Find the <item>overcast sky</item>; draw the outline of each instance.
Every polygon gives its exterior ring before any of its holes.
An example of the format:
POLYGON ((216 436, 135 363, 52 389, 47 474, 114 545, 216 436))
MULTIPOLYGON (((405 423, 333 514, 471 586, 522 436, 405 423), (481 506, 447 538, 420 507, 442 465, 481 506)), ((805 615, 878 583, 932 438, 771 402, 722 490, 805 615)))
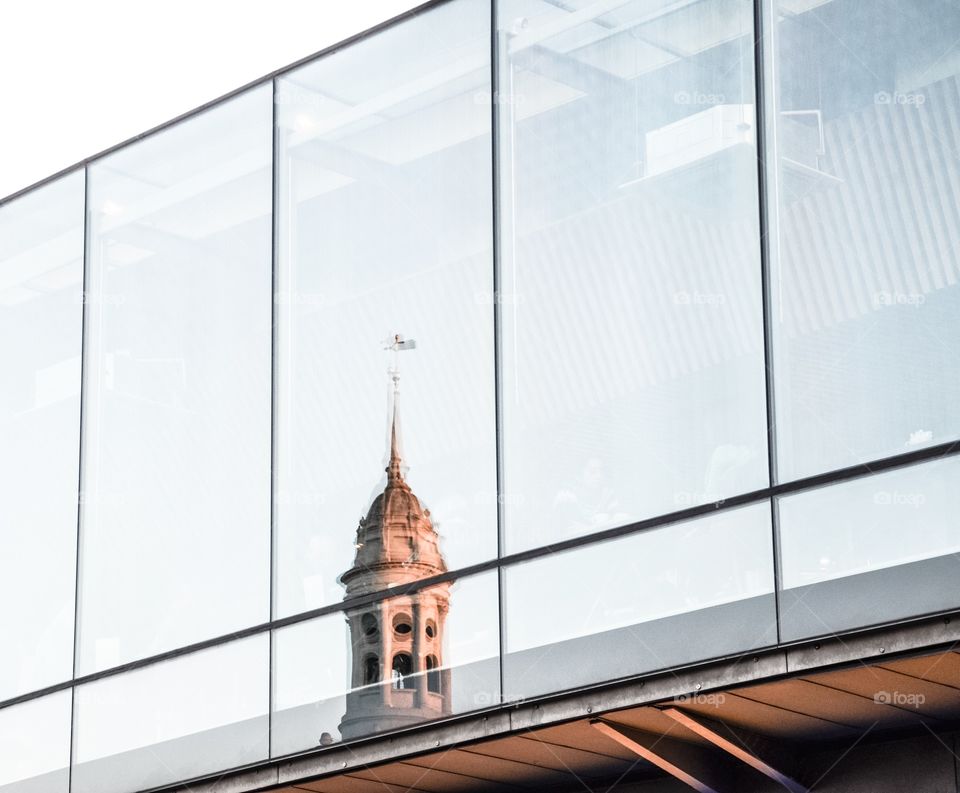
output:
POLYGON ((3 3, 0 26, 0 196, 5 196, 101 150, 137 134, 272 71, 419 4, 421 0, 241 0, 172 0, 159 4, 130 0, 34 0, 3 3))

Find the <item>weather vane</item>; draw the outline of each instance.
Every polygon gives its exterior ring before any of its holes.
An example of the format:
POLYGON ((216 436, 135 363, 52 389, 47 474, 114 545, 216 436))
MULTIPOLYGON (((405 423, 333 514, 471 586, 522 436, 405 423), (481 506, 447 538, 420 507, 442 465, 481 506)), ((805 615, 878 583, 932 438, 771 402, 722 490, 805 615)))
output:
POLYGON ((388 374, 394 385, 394 392, 397 393, 399 389, 399 353, 402 351, 411 350, 416 348, 416 343, 414 339, 406 339, 400 334, 396 334, 391 338, 389 338, 383 342, 383 349, 394 353, 392 365, 388 369, 388 374))

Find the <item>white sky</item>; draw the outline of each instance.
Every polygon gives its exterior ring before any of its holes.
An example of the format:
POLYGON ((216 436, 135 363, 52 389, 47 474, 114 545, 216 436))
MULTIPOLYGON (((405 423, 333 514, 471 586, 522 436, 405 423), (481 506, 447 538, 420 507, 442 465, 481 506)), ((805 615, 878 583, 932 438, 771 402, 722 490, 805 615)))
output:
POLYGON ((3 1, 0 13, 0 198, 285 65, 420 4, 420 0, 202 0, 167 0, 162 4, 130 0, 34 0, 27 2, 3 1))

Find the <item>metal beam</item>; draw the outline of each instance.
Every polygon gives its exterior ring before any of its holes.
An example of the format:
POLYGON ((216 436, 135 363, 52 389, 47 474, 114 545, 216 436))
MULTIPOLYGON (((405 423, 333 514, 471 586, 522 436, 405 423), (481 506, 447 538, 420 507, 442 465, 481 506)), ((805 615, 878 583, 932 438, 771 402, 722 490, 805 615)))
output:
POLYGON ((666 708, 661 711, 679 724, 708 741, 733 757, 745 763, 793 793, 809 793, 808 789, 783 770, 792 766, 782 748, 778 748, 769 738, 699 716, 694 716, 674 708, 666 708))
POLYGON ((513 68, 533 72, 555 82, 559 82, 585 94, 595 94, 605 90, 615 94, 625 94, 632 89, 630 83, 614 74, 565 54, 548 48, 540 44, 535 44, 514 56, 511 64, 513 68))
POLYGON ((623 725, 601 720, 593 720, 590 724, 602 733, 639 756, 700 793, 723 793, 731 789, 729 777, 716 759, 703 747, 665 735, 658 735, 639 731, 623 725), (728 780, 725 787, 720 780, 724 778, 728 780))
POLYGON ((401 185, 401 178, 395 167, 384 161, 354 151, 342 145, 316 137, 304 139, 286 147, 287 153, 292 157, 318 165, 324 169, 341 175, 350 180, 370 181, 381 186, 385 185, 393 187, 401 185))

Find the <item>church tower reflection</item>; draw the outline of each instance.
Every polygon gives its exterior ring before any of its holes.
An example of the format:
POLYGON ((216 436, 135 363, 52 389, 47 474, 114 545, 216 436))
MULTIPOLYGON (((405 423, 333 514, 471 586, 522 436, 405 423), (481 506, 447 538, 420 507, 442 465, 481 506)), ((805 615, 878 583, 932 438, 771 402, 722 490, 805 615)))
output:
MULTIPOLYGON (((443 669, 444 624, 449 610, 449 582, 346 611, 352 649, 351 684, 339 730, 344 740, 435 719, 450 713, 449 671, 443 669)), ((390 371, 393 386, 386 485, 360 520, 356 536, 356 553, 352 567, 340 576, 347 600, 447 572, 429 509, 425 509, 407 483, 401 452, 399 420, 399 374, 395 365, 390 371)), ((404 341, 397 335, 391 348, 399 352, 404 341)))

